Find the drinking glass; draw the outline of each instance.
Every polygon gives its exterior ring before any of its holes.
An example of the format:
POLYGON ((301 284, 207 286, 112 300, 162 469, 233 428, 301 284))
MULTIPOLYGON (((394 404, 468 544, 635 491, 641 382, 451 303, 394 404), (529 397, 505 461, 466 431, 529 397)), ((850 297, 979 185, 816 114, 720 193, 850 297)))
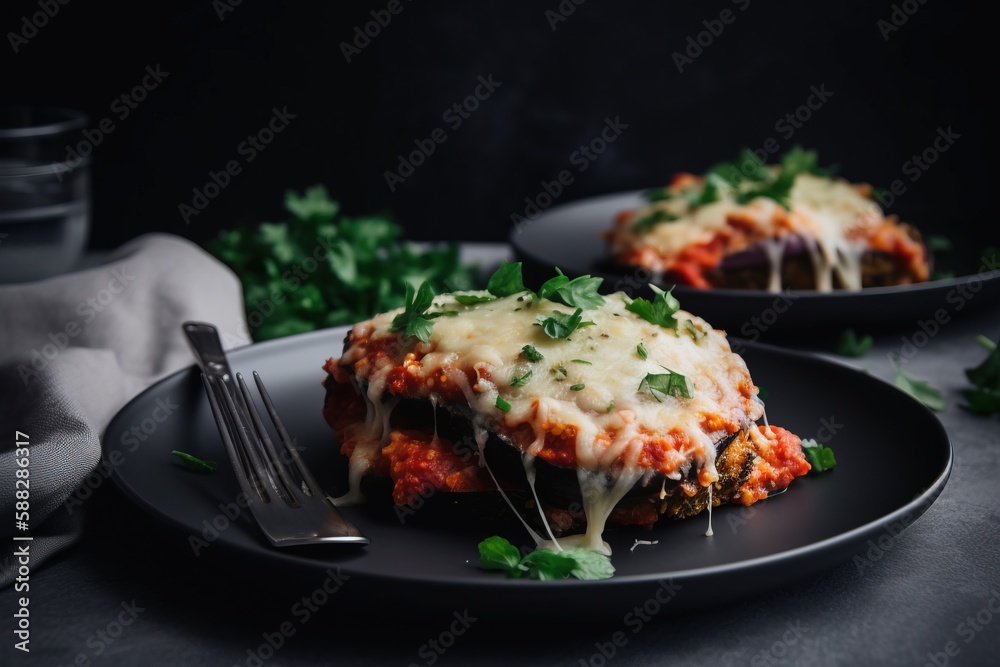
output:
POLYGON ((81 259, 90 232, 90 146, 83 131, 90 120, 86 114, 77 110, 52 107, 0 106, 0 282, 20 282, 41 279, 72 270, 81 259))

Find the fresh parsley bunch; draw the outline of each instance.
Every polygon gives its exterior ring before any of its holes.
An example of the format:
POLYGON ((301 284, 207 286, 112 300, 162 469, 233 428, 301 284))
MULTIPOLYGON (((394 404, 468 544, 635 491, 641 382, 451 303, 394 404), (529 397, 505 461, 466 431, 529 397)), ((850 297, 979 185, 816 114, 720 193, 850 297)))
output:
POLYGON ((282 222, 263 222, 253 229, 225 230, 207 249, 230 267, 242 280, 247 319, 255 340, 272 339, 322 328, 350 324, 405 305, 406 288, 415 289, 425 282, 438 291, 478 289, 481 278, 476 268, 461 264, 456 243, 430 247, 402 240, 403 229, 383 214, 349 218, 341 214, 339 205, 320 184, 301 193, 286 191, 285 208, 291 216, 282 222))

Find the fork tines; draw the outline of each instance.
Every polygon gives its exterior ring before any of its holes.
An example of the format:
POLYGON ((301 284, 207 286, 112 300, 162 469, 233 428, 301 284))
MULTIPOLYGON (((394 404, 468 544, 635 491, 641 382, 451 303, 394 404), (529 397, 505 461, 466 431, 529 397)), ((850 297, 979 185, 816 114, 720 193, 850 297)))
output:
POLYGON ((334 507, 303 461, 282 422, 258 373, 254 371, 254 380, 282 447, 280 454, 261 419, 254 400, 241 374, 237 373, 235 387, 230 376, 202 375, 214 417, 241 488, 256 519, 271 541, 278 546, 326 542, 368 544, 369 540, 334 507))

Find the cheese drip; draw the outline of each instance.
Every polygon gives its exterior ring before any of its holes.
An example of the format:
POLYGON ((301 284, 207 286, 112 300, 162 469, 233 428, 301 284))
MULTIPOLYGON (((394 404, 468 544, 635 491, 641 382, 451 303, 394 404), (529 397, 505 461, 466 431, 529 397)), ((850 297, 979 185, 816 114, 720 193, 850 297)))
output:
POLYGON ((357 504, 365 501, 365 497, 360 487, 362 478, 370 470, 372 461, 378 456, 382 447, 389 442, 391 413, 399 401, 399 397, 391 397, 384 401, 379 394, 381 385, 376 385, 374 391, 370 383, 367 391, 361 388, 356 379, 351 378, 355 389, 364 399, 366 407, 366 420, 359 428, 349 428, 345 430, 345 439, 355 441, 355 447, 349 459, 348 468, 348 492, 342 496, 329 499, 337 506, 357 504))
POLYGON ((707 506, 708 512, 708 528, 705 534, 706 537, 710 537, 714 535, 714 532, 712 528, 712 521, 713 499, 713 485, 710 484, 708 487, 708 502, 707 506))

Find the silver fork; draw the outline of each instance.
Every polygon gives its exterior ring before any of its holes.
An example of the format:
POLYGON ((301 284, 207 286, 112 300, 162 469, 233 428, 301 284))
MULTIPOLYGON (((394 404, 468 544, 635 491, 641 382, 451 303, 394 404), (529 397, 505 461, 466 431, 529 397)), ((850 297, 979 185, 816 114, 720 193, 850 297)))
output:
POLYGON ((283 447, 280 456, 261 419, 254 400, 241 374, 233 375, 215 327, 207 323, 187 322, 182 326, 202 371, 202 378, 215 420, 241 489, 252 513, 263 532, 276 547, 321 543, 370 544, 369 540, 339 512, 305 465, 278 415, 258 373, 253 371, 254 380, 266 410, 283 447))

